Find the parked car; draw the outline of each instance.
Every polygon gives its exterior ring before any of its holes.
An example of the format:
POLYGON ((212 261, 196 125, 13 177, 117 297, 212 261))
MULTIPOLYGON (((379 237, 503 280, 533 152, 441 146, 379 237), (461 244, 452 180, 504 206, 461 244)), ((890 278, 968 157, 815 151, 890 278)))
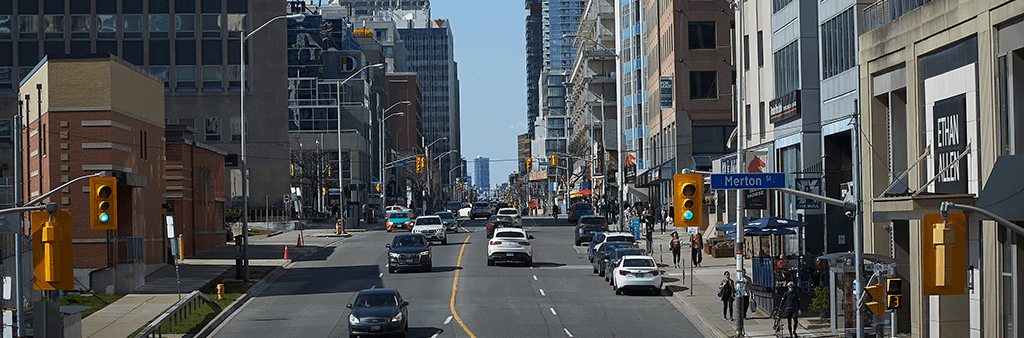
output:
POLYGON ((408 212, 394 211, 388 215, 386 223, 386 228, 387 232, 391 232, 393 230, 411 230, 411 217, 408 212))
POLYGON ((411 231, 414 233, 420 233, 429 241, 435 241, 439 242, 443 245, 447 244, 447 230, 443 223, 442 219, 438 216, 434 215, 435 216, 423 216, 416 218, 415 223, 411 231))
POLYGON ((502 208, 498 210, 497 215, 504 215, 512 217, 514 224, 518 227, 522 227, 522 218, 518 210, 514 208, 502 208))
POLYGON ((653 258, 649 256, 634 255, 636 256, 625 256, 621 258, 618 266, 614 269, 612 274, 613 284, 613 289, 617 295, 621 295, 625 289, 637 289, 652 290, 655 295, 661 295, 662 281, 661 274, 653 258))
POLYGON ((445 210, 452 213, 456 213, 459 209, 463 207, 463 203, 462 202, 454 201, 449 201, 446 206, 445 210))
POLYGON ((593 206, 589 203, 574 203, 567 212, 568 216, 568 221, 571 223, 577 223, 582 216, 589 215, 594 215, 593 206))
POLYGON ((532 266, 533 256, 532 247, 530 241, 534 236, 528 235, 524 229, 518 228, 502 228, 496 230, 487 247, 487 266, 494 266, 497 261, 507 262, 512 261, 522 262, 527 266, 532 266))
POLYGON ((351 311, 348 317, 348 327, 349 335, 353 337, 361 335, 374 335, 397 334, 404 337, 408 330, 408 302, 404 300, 397 290, 384 288, 376 288, 359 291, 354 302, 346 305, 351 311))
POLYGON ((644 255, 645 253, 643 249, 638 248, 634 247, 628 248, 618 248, 613 251, 609 258, 605 263, 605 272, 604 277, 606 281, 612 284, 611 276, 610 272, 614 270, 615 267, 617 267, 622 257, 632 255, 644 255))
POLYGON ((475 202, 472 209, 470 213, 470 220, 474 220, 477 218, 488 218, 492 216, 490 206, 487 202, 475 202))
POLYGON ((393 273, 399 269, 412 268, 420 268, 428 272, 432 270, 431 251, 429 243, 423 235, 419 233, 412 233, 408 234, 400 234, 395 236, 391 244, 387 244, 389 260, 388 269, 389 273, 393 273))
POLYGON ((593 272, 598 274, 598 276, 603 277, 606 275, 606 264, 614 250, 619 249, 624 249, 633 248, 634 244, 627 242, 608 242, 601 246, 601 249, 595 253, 595 257, 593 260, 593 272))
POLYGON ((588 215, 580 218, 577 224, 574 242, 577 247, 582 243, 591 241, 595 233, 604 231, 608 231, 608 225, 604 217, 593 215, 588 215))
POLYGON ((491 217, 488 221, 486 229, 487 238, 491 238, 496 229, 508 227, 514 227, 514 222, 512 218, 508 216, 504 215, 496 215, 491 217))
POLYGON ((455 215, 451 212, 445 211, 435 213, 436 216, 440 217, 444 226, 446 230, 453 233, 457 233, 457 229, 458 223, 455 215))
POLYGON ((593 262, 595 254, 600 248, 603 243, 608 242, 624 242, 635 243, 635 238, 631 233, 625 232, 602 232, 597 234, 592 242, 592 245, 588 249, 588 255, 591 263, 593 262))

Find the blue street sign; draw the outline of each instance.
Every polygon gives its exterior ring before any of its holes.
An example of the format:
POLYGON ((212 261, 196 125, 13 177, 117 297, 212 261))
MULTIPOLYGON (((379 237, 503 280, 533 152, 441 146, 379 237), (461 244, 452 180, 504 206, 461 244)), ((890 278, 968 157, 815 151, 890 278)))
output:
POLYGON ((541 166, 549 166, 550 164, 550 162, 539 162, 538 165, 541 166))
POLYGON ((403 162, 398 162, 394 164, 394 166, 399 167, 409 166, 409 163, 403 162))
POLYGON ((785 188, 785 173, 752 173, 750 174, 711 174, 711 189, 716 190, 747 189, 785 188))

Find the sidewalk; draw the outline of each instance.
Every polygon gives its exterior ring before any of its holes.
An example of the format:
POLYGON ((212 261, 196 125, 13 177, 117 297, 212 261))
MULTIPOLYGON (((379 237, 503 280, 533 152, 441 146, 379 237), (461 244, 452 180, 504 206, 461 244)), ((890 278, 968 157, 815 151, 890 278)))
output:
MULTIPOLYGON (((113 303, 83 319, 81 324, 83 337, 127 337, 159 316, 179 300, 179 295, 184 296, 224 274, 228 274, 230 279, 234 279, 235 249, 234 243, 228 243, 178 262, 177 273, 174 265, 166 265, 147 275, 145 285, 113 303)), ((250 275, 251 292, 264 284, 266 279, 271 278, 284 266, 290 264, 292 260, 302 257, 343 238, 339 236, 334 236, 334 224, 307 225, 307 230, 303 230, 303 247, 296 247, 300 231, 289 231, 270 236, 253 236, 249 237, 250 275), (286 245, 291 259, 282 259, 286 245)))
MULTIPOLYGON (((711 332, 701 331, 714 337, 732 337, 736 335, 736 321, 723 320, 723 304, 716 293, 725 271, 730 271, 731 275, 735 276, 736 261, 734 257, 714 258, 707 254, 703 254, 702 267, 690 268, 690 251, 685 228, 675 229, 669 225, 666 229, 666 233, 662 234, 658 225, 653 236, 653 257, 662 264, 665 275, 665 289, 671 297, 670 300, 686 314, 697 318, 696 326, 702 326, 711 332), (679 232, 684 244, 681 253, 682 269, 672 268, 672 255, 668 245, 673 230, 679 232)), ((744 323, 746 337, 776 337, 773 327, 774 321, 766 310, 759 307, 757 312, 749 313, 744 323)), ((798 335, 802 337, 834 337, 828 323, 818 324, 816 315, 809 315, 805 312, 799 319, 798 335)), ((646 248, 646 239, 642 237, 639 241, 641 248, 646 248)), ((811 301, 808 299, 801 299, 803 304, 811 301)), ((739 309, 734 309, 734 314, 739 316, 739 309)), ((749 259, 744 266, 751 267, 749 259)), ((782 331, 783 336, 789 335, 787 331, 782 331)))

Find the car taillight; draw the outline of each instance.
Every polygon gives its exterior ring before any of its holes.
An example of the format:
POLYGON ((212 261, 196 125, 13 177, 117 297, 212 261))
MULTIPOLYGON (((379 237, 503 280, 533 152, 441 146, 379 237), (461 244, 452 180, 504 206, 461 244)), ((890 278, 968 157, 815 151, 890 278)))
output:
POLYGON ((530 245, 530 242, 518 242, 518 244, 526 246, 530 245))
POLYGON ((656 276, 660 273, 659 272, 658 270, 656 270, 648 272, 655 276, 656 276))
POLYGON ((488 244, 493 245, 500 245, 501 243, 501 241, 492 241, 488 244))
POLYGON ((488 223, 488 225, 486 226, 490 227, 494 227, 494 224, 492 223, 488 223))
POLYGON ((585 226, 581 224, 577 226, 579 227, 577 228, 584 228, 585 226))
POLYGON ((630 272, 626 270, 620 270, 619 273, 620 275, 625 276, 630 272))

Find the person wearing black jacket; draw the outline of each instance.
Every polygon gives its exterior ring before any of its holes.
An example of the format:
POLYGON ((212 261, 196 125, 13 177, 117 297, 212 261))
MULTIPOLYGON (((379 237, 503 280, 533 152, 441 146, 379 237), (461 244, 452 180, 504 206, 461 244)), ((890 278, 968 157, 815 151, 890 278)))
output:
POLYGON ((719 295, 723 303, 723 319, 733 321, 733 303, 735 294, 735 290, 733 282, 730 278, 730 274, 727 270, 724 274, 724 278, 720 284, 719 295))
POLYGON ((796 328, 800 312, 800 299, 794 283, 789 281, 788 286, 788 291, 785 292, 782 297, 780 306, 782 310, 782 314, 786 318, 790 333, 794 337, 796 337, 796 328))

